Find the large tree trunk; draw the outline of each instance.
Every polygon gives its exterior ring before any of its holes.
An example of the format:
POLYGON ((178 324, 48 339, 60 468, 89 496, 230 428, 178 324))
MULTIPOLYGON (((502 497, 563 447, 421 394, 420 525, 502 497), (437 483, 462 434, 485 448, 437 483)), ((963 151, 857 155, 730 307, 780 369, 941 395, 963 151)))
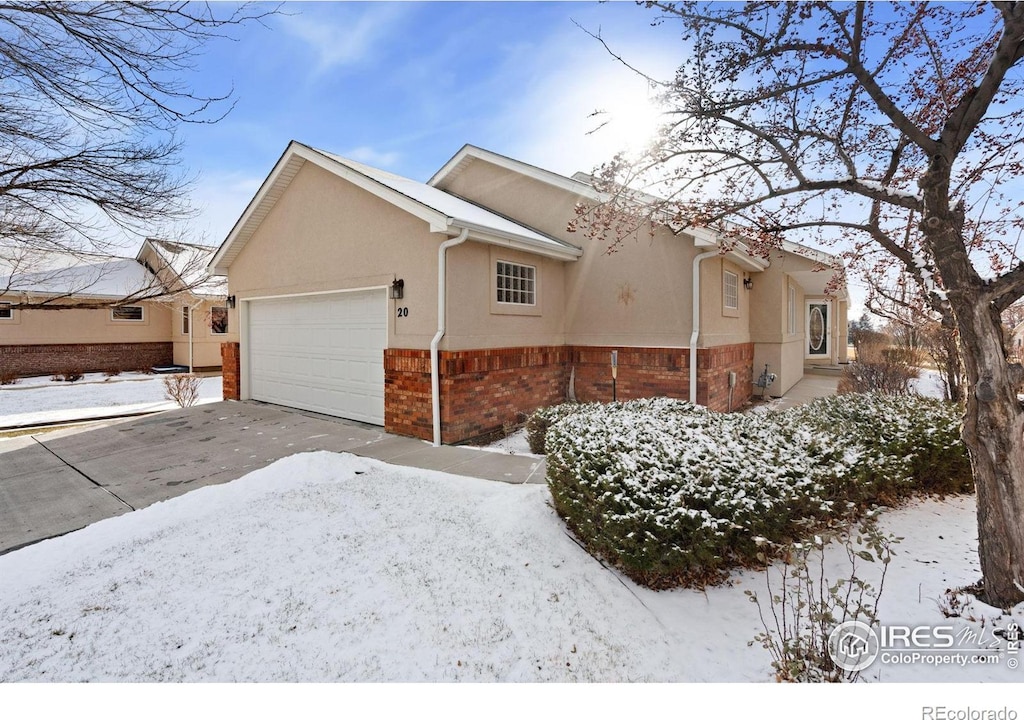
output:
POLYGON ((961 302, 954 308, 961 334, 968 388, 963 438, 970 452, 977 493, 979 532, 979 549, 986 601, 993 605, 1006 608, 1024 600, 1024 415, 1016 395, 1016 378, 1004 356, 998 315, 979 297, 975 302, 961 302))
MULTIPOLYGON (((987 285, 976 273, 970 263, 962 237, 962 209, 943 207, 945 197, 939 194, 935 203, 945 217, 931 216, 922 226, 944 283, 959 333, 962 357, 967 380, 963 439, 970 454, 976 488, 979 529, 979 553, 984 583, 985 600, 994 606, 1006 608, 1024 600, 1024 414, 1017 396, 1021 366, 1009 364, 1005 355, 1000 317, 987 296, 987 285)), ((923 182, 927 197, 932 187, 923 182)))

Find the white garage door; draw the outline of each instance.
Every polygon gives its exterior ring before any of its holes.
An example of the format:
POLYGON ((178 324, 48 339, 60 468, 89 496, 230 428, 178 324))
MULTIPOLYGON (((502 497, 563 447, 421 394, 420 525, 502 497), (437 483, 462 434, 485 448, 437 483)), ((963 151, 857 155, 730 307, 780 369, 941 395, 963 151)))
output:
POLYGON ((384 381, 383 354, 387 338, 387 307, 384 289, 325 295, 254 301, 249 303, 250 394, 253 399, 295 407, 379 425, 384 424, 384 381))

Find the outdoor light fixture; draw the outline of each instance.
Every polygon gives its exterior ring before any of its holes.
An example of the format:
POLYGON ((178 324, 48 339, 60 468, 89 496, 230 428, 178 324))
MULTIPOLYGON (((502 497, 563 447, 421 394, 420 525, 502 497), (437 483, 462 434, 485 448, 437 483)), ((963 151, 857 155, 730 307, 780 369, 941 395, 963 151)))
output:
POLYGON ((744 288, 747 290, 751 290, 753 286, 752 280, 748 275, 743 281, 744 288))
POLYGON ((228 309, 232 309, 236 307, 236 299, 235 295, 229 295, 226 300, 228 309))
POLYGON ((404 298, 404 279, 395 279, 391 285, 391 293, 390 295, 391 299, 400 300, 404 298))

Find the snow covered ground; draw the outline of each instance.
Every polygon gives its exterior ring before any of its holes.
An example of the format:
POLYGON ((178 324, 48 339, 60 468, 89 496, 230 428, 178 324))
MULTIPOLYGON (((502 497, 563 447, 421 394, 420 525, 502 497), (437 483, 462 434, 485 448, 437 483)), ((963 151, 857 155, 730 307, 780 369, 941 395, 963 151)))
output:
POLYGON ((919 368, 919 376, 910 381, 911 390, 924 397, 940 399, 945 399, 945 387, 941 375, 938 371, 925 368, 919 368))
POLYGON ((525 428, 521 428, 515 432, 488 445, 482 446, 475 446, 477 449, 504 454, 519 455, 537 458, 542 458, 546 456, 539 454, 535 454, 530 451, 525 428))
MULTIPOLYGON (((769 655, 757 644, 747 645, 762 628, 745 589, 764 593, 764 572, 738 571, 727 586, 656 593, 639 587, 599 564, 576 544, 550 506, 547 486, 505 484, 397 467, 348 455, 320 452, 292 456, 231 483, 206 488, 0 557, 0 682, 38 681, 772 681, 769 655)), ((945 591, 979 579, 973 497, 921 501, 885 515, 883 526, 905 537, 892 563, 881 604, 883 622, 932 623, 991 630, 998 611, 978 605, 968 612, 975 620, 945 619, 939 608, 945 591)), ((1021 681, 1024 673, 998 666, 872 666, 865 679, 887 681, 1021 681)), ((844 567, 841 551, 829 549, 827 565, 836 574, 844 567)))
MULTIPOLYGON (((82 380, 72 383, 54 381, 47 377, 20 379, 16 384, 0 386, 0 429, 25 425, 78 420, 154 410, 174 409, 179 406, 166 398, 163 377, 132 372, 109 377, 101 373, 88 373, 82 380)), ((222 400, 222 383, 220 377, 208 377, 201 380, 199 404, 222 400)))

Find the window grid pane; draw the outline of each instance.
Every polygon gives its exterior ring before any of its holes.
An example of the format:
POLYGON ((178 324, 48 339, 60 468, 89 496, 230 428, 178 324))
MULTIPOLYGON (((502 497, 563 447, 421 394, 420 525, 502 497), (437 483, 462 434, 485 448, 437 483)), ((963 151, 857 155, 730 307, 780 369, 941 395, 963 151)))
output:
POLYGON ((497 301, 500 303, 530 305, 534 305, 536 301, 536 267, 522 265, 506 262, 498 261, 496 265, 496 273, 497 301))
POLYGON ((738 276, 734 273, 725 270, 724 277, 724 306, 729 309, 738 309, 738 276))
POLYGON ((143 308, 140 306, 121 306, 112 308, 112 319, 118 321, 143 321, 143 308))
POLYGON ((5 303, 0 303, 0 319, 13 319, 13 311, 11 307, 11 303, 3 302, 5 303))

